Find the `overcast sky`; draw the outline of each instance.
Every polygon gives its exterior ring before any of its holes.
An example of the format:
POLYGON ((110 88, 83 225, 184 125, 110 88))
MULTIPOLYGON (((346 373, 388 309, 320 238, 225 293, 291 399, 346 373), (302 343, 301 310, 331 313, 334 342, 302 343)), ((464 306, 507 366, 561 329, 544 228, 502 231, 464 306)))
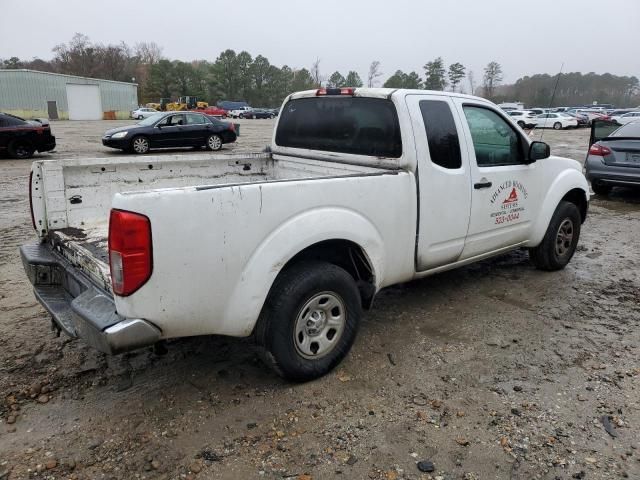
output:
POLYGON ((413 0, 314 0, 184 0, 103 0, 0 0, 0 59, 15 56, 25 59, 36 57, 49 59, 53 45, 69 41, 75 32, 85 33, 94 42, 107 43, 153 41, 162 46, 165 57, 182 60, 203 59, 213 61, 223 49, 246 50, 254 56, 262 54, 277 66, 308 67, 319 57, 323 74, 354 69, 364 78, 371 60, 380 60, 385 79, 398 69, 423 73, 422 65, 440 55, 447 64, 458 61, 474 71, 477 83, 487 62, 494 60, 502 64, 505 82, 511 82, 524 75, 542 72, 556 74, 564 62, 564 72, 578 71, 640 76, 640 0, 413 0))

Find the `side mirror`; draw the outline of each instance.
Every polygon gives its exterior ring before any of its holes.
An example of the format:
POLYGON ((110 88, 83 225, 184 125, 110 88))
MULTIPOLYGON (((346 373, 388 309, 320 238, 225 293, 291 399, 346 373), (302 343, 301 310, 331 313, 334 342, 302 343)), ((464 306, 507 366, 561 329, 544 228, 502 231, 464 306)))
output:
POLYGON ((535 141, 530 144, 528 155, 528 159, 530 163, 532 163, 538 160, 547 159, 550 155, 550 149, 549 145, 544 142, 539 141, 535 141))

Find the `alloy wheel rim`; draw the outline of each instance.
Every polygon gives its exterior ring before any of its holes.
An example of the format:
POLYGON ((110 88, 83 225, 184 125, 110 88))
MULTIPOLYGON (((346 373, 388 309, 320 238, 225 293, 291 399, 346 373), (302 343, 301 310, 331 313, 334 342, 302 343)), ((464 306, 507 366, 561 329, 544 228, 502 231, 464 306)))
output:
POLYGON ((134 140, 134 150, 138 153, 146 153, 148 150, 148 143, 146 139, 142 138, 138 138, 134 140))
POLYGON ((315 360, 325 357, 336 347, 345 329, 347 312, 344 302, 335 292, 321 292, 310 298, 299 311, 295 324, 293 335, 294 344, 298 354, 306 359, 315 360))
POLYGON ((556 238, 555 250, 557 255, 561 257, 565 255, 570 251, 574 236, 574 226, 573 222, 569 219, 565 219, 561 224, 558 230, 556 238))
POLYGON ((209 145, 211 149, 216 150, 220 148, 222 144, 221 139, 217 136, 212 136, 210 137, 209 138, 209 145))

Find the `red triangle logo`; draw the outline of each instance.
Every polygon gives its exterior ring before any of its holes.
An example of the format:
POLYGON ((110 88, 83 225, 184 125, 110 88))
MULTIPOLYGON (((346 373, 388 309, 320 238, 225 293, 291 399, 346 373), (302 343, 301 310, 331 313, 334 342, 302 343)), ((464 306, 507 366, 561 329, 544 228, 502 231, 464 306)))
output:
POLYGON ((503 204, 506 204, 516 202, 518 201, 518 198, 516 188, 514 187, 511 192, 508 198, 503 201, 503 204))

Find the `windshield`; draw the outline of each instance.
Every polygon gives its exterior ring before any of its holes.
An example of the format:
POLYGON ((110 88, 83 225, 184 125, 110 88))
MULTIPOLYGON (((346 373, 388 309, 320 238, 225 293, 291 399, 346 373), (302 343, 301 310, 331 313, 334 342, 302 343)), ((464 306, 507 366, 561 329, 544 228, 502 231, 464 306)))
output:
POLYGON ((154 124, 164 116, 164 114, 162 113, 156 113, 158 114, 154 114, 139 122, 138 123, 137 125, 144 126, 150 126, 154 124))

